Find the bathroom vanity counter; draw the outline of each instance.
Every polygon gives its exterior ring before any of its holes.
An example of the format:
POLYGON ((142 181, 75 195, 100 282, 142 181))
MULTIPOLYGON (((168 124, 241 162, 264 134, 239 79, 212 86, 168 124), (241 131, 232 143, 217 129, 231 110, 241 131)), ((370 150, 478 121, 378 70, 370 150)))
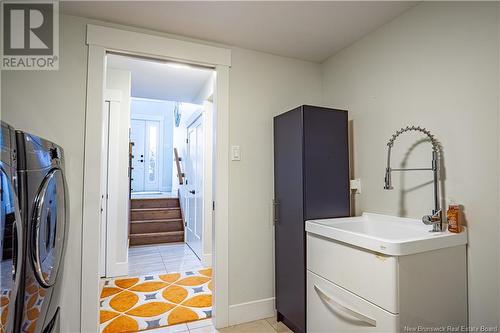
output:
POLYGON ((462 326, 467 324, 466 246, 467 238, 466 230, 459 234, 429 232, 430 228, 417 220, 373 214, 365 214, 361 217, 307 221, 307 332, 401 332, 420 327, 462 326))

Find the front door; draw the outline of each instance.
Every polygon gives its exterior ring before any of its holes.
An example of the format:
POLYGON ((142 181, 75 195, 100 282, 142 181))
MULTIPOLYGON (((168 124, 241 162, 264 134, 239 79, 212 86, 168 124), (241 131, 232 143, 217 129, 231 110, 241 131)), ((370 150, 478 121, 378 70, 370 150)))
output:
POLYGON ((154 120, 131 119, 131 126, 130 140, 134 143, 132 151, 133 158, 132 159, 132 192, 160 192, 160 177, 161 177, 159 152, 160 146, 160 121, 154 120))
POLYGON ((188 156, 186 177, 188 194, 187 195, 187 209, 186 242, 200 259, 202 255, 203 213, 203 128, 202 115, 193 124, 189 126, 187 135, 188 139, 187 150, 188 156))

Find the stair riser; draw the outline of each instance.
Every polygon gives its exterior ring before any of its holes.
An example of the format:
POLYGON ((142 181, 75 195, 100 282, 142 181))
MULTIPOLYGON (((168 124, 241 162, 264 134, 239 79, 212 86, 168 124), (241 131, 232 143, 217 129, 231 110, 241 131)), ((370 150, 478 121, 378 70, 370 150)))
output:
POLYGON ((132 211, 131 214, 131 221, 155 220, 166 219, 181 218, 181 213, 180 209, 172 209, 174 210, 154 211, 132 211))
POLYGON ((179 231, 183 231, 183 226, 182 221, 160 221, 158 222, 136 223, 130 223, 130 234, 134 234, 155 233, 160 232, 179 231))
POLYGON ((180 206, 178 198, 165 198, 161 199, 132 199, 131 202, 131 207, 132 209, 143 208, 169 208, 178 207, 180 206))
POLYGON ((166 235, 168 236, 162 235, 155 235, 141 236, 137 236, 131 235, 130 240, 130 245, 132 246, 152 244, 159 244, 166 243, 183 242, 184 240, 184 236, 182 235, 166 235))

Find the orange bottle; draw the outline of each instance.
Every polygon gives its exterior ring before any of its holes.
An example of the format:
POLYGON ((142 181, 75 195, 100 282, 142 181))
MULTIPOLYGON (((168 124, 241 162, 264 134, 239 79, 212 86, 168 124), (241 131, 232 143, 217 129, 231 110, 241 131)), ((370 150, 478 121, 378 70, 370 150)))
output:
POLYGON ((460 233, 461 231, 460 216, 460 206, 456 204, 450 204, 447 211, 448 229, 448 231, 455 233, 460 233))

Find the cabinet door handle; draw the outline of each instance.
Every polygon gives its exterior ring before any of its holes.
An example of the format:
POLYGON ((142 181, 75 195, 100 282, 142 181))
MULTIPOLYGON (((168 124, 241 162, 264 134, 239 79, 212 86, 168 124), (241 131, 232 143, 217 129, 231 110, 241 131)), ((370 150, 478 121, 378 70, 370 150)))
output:
POLYGON ((279 203, 275 198, 273 201, 273 224, 276 225, 278 224, 279 220, 279 203))
POLYGON ((335 307, 331 309, 335 311, 337 309, 364 322, 376 328, 376 320, 347 307, 336 301, 335 301, 330 297, 320 288, 316 285, 314 285, 314 290, 318 293, 319 297, 329 305, 335 307))

